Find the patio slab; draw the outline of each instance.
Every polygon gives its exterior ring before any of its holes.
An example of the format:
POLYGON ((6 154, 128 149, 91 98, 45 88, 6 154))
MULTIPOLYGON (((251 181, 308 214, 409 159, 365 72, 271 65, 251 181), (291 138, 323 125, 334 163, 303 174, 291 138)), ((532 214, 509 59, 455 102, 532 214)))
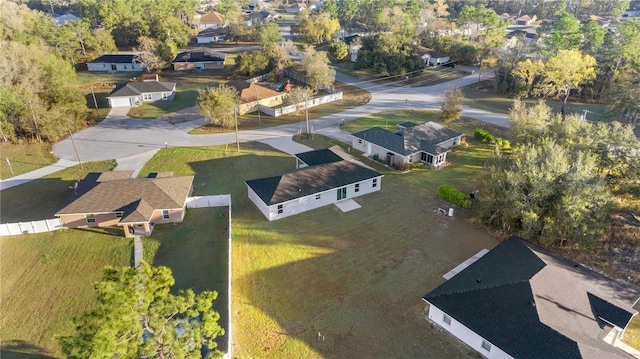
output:
POLYGON ((360 205, 352 199, 348 199, 335 203, 335 205, 343 212, 348 212, 362 207, 360 205))

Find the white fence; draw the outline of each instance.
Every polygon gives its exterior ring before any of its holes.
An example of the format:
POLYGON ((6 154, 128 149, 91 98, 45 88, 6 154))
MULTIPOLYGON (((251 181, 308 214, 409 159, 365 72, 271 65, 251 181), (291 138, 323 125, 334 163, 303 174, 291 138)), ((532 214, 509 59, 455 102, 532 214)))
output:
POLYGON ((187 208, 197 208, 214 207, 218 207, 231 206, 231 195, 211 195, 209 196, 195 196, 187 198, 186 203, 187 208))
MULTIPOLYGON (((270 116, 276 117, 291 113, 298 111, 304 111, 305 106, 304 102, 300 103, 277 108, 271 108, 260 104, 260 111, 270 116)), ((327 103, 342 100, 343 96, 343 91, 307 100, 306 108, 310 108, 321 105, 327 103)))
POLYGON ((0 236, 4 236, 39 233, 48 232, 60 229, 63 229, 62 224, 59 218, 49 219, 37 221, 24 222, 12 223, 0 224, 0 236))
POLYGON ((257 82, 266 80, 270 75, 270 73, 266 73, 246 80, 246 82, 255 84, 257 82))

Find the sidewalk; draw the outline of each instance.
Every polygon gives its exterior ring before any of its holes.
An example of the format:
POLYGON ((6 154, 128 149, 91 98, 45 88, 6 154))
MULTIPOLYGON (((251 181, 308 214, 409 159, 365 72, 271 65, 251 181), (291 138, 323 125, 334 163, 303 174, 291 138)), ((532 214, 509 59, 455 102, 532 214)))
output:
POLYGON ((56 172, 73 166, 79 164, 75 161, 71 161, 63 159, 60 159, 56 164, 50 165, 27 173, 4 180, 0 180, 0 191, 43 177, 56 172))

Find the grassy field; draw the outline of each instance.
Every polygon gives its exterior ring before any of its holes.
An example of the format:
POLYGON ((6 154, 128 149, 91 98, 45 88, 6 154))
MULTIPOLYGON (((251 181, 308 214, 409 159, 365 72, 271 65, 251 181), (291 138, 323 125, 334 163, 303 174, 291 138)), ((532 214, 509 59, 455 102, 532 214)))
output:
POLYGON ((80 315, 95 303, 92 283, 102 278, 102 270, 105 265, 124 266, 129 265, 132 247, 131 240, 120 236, 109 235, 98 231, 84 230, 61 230, 53 232, 18 236, 0 237, 0 250, 2 257, 0 264, 0 298, 2 302, 2 314, 0 318, 0 336, 2 340, 0 356, 4 359, 15 358, 48 358, 61 356, 55 337, 73 331, 72 317, 80 315))
MULTIPOLYGON (((639 350, 640 350, 640 316, 636 315, 631 321, 627 327, 626 332, 625 330, 625 335, 622 341, 631 346, 639 350)), ((637 305, 635 309, 640 311, 640 305, 637 305)))
POLYGON ((47 143, 37 143, 39 142, 17 144, 4 142, 0 142, 0 153, 3 155, 0 159, 0 178, 5 179, 20 175, 37 169, 57 162, 58 160, 51 152, 51 145, 47 143))
POLYGON ((396 84, 405 87, 419 87, 430 86, 457 79, 462 77, 468 75, 464 70, 458 70, 441 67, 435 68, 424 68, 422 71, 414 73, 408 80, 404 80, 405 75, 390 76, 383 76, 375 74, 367 70, 355 70, 352 65, 355 64, 347 59, 340 61, 334 61, 332 64, 338 71, 364 79, 370 79, 385 85, 391 85, 396 84))
MULTIPOLYGON (((418 171, 408 174, 385 171, 381 192, 356 199, 363 207, 355 212, 343 213, 331 206, 269 223, 247 198, 245 180, 280 173, 294 168, 295 160, 262 144, 242 144, 242 152, 226 152, 224 147, 162 149, 140 173, 170 169, 179 174, 195 174, 195 194, 231 193, 233 201, 233 284, 234 354, 240 356, 248 355, 264 358, 302 357, 306 358, 379 357, 419 357, 430 351, 434 357, 466 357, 466 350, 454 340, 435 329, 424 319, 424 305, 420 297, 443 281, 441 275, 483 247, 492 248, 497 242, 484 232, 469 226, 462 211, 454 221, 434 214, 434 209, 445 205, 424 189, 431 184, 415 178, 441 176, 448 171, 462 171, 453 166, 441 171, 418 171), (324 342, 317 342, 317 331, 327 338, 324 342)), ((323 147, 332 143, 317 135, 311 145, 323 147)))
MULTIPOLYGON (((494 91, 485 89, 481 86, 480 90, 476 89, 477 85, 473 84, 462 88, 465 99, 465 105, 498 113, 508 114, 514 100, 513 98, 508 97, 508 94, 501 94, 494 91)), ((587 109, 587 120, 594 121, 608 121, 606 105, 600 104, 592 104, 575 102, 570 100, 567 104, 566 109, 567 114, 574 114, 582 115, 587 109)), ((549 100, 545 102, 557 113, 561 113, 562 101, 549 100)), ((525 102, 531 105, 537 103, 538 99, 526 99, 525 102)))
POLYGON ((71 187, 76 180, 84 178, 87 173, 94 171, 108 171, 116 167, 116 161, 105 161, 101 162, 83 163, 84 170, 76 166, 62 170, 42 178, 18 186, 3 190, 0 197, 0 217, 3 223, 9 223, 21 221, 39 220, 53 218, 56 211, 62 207, 72 193, 71 187))

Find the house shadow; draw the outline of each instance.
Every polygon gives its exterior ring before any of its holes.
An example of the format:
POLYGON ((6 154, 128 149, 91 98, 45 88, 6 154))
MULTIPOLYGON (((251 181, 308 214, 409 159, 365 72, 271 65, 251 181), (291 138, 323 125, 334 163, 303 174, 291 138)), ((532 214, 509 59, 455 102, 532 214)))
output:
POLYGON ((11 223, 29 221, 34 221, 55 218, 54 214, 64 205, 73 194, 74 191, 73 186, 76 180, 64 180, 60 178, 41 178, 3 190, 0 199, 0 218, 2 218, 2 223, 11 223))
POLYGON ((45 349, 32 344, 22 340, 9 340, 3 342, 0 348, 0 357, 4 359, 52 359, 56 357, 54 357, 47 354, 45 349))

